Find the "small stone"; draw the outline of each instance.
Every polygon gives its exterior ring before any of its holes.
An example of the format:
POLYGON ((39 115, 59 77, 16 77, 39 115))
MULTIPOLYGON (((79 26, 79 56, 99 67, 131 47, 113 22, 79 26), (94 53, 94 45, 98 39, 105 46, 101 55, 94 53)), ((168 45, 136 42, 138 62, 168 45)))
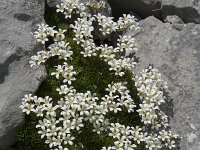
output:
POLYGON ((188 135, 187 140, 189 143, 193 143, 195 139, 196 140, 197 139, 197 135, 193 133, 192 133, 188 135))
POLYGON ((167 22, 173 24, 184 24, 183 20, 177 16, 175 15, 171 16, 167 16, 165 20, 165 22, 167 22))

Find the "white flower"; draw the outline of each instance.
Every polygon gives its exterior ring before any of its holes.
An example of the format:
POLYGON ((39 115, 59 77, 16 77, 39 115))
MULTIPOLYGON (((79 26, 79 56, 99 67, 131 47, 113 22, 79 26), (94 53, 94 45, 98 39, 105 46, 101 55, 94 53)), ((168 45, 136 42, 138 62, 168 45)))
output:
POLYGON ((100 134, 103 130, 104 132, 104 128, 100 125, 102 124, 97 123, 93 123, 93 126, 95 128, 91 131, 98 133, 96 134, 100 134))
POLYGON ((79 129, 83 127, 84 127, 83 121, 83 117, 81 117, 78 115, 76 115, 75 119, 73 119, 74 123, 75 121, 74 126, 77 131, 81 130, 79 129))
POLYGON ((59 30, 56 34, 55 39, 54 37, 54 41, 59 42, 57 41, 61 41, 65 39, 65 35, 63 34, 68 30, 64 30, 60 29, 59 30))
POLYGON ((113 21, 113 17, 107 17, 99 13, 96 15, 95 14, 96 20, 97 20, 100 27, 100 29, 99 29, 102 33, 104 36, 105 36, 113 32, 114 31, 116 31, 118 29, 117 24, 117 23, 113 21))
POLYGON ((63 141, 64 139, 64 144, 67 145, 65 144, 73 145, 73 140, 76 139, 72 136, 70 135, 72 134, 68 134, 64 137, 63 141))
POLYGON ((63 3, 56 5, 57 9, 56 12, 62 12, 63 13, 67 7, 67 5, 63 3))
POLYGON ((36 55, 31 57, 31 62, 30 60, 31 67, 32 67, 36 65, 40 65, 42 63, 46 62, 46 61, 49 57, 49 52, 47 51, 41 51, 36 53, 38 54, 36 55))
POLYGON ((64 68, 63 70, 64 66, 59 65, 55 67, 57 68, 56 71, 57 72, 52 72, 51 75, 56 75, 56 78, 59 79, 59 75, 64 73, 64 68))
POLYGON ((46 136, 48 139, 49 135, 48 137, 48 132, 46 128, 41 128, 38 132, 40 135, 41 133, 41 138, 44 138, 46 136))
POLYGON ((49 147, 52 148, 54 146, 56 146, 56 138, 55 137, 51 137, 49 135, 45 141, 46 144, 49 144, 49 147))
POLYGON ((73 88, 73 86, 63 85, 61 85, 61 87, 56 89, 56 91, 58 91, 60 95, 65 94, 67 94, 74 91, 72 90, 73 88))
POLYGON ((136 149, 137 145, 128 140, 125 141, 125 146, 124 147, 128 150, 134 150, 135 147, 136 149))
POLYGON ((55 29, 54 31, 55 26, 53 27, 48 27, 47 30, 47 35, 49 35, 53 37, 54 37, 54 35, 58 33, 55 29))
POLYGON ((42 42, 40 43, 45 44, 46 41, 48 41, 47 34, 47 28, 50 26, 43 24, 39 24, 38 26, 38 30, 34 32, 34 36, 37 40, 37 42, 42 42))
POLYGON ((97 1, 93 0, 91 1, 89 0, 89 2, 86 3, 86 5, 87 5, 94 9, 94 10, 98 10, 106 7, 105 5, 107 4, 103 1, 95 2, 97 1))
POLYGON ((135 43, 135 39, 133 37, 124 35, 125 36, 119 36, 119 39, 117 41, 120 43, 117 43, 117 45, 119 49, 121 52, 126 51, 126 55, 134 52, 138 50, 136 46, 138 45, 135 43))
POLYGON ((29 112, 34 112, 35 111, 34 107, 36 107, 32 104, 25 103, 22 107, 21 105, 22 111, 23 113, 24 111, 27 115, 31 113, 29 112))

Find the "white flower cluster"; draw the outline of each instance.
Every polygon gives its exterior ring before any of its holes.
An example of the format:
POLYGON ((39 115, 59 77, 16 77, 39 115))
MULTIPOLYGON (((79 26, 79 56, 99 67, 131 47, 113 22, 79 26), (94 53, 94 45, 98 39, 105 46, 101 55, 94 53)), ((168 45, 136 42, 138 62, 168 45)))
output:
POLYGON ((134 81, 135 79, 135 85, 137 88, 139 92, 138 95, 139 95, 142 102, 140 105, 140 108, 142 109, 137 110, 142 118, 142 122, 143 121, 145 125, 153 125, 152 128, 160 128, 163 124, 165 128, 166 127, 168 126, 167 120, 167 116, 162 113, 157 113, 160 111, 159 107, 162 103, 166 103, 165 102, 163 95, 163 90, 168 88, 167 87, 166 82, 163 81, 160 74, 157 69, 153 69, 152 66, 149 66, 148 69, 143 70, 140 77, 136 76, 135 75, 134 81))
POLYGON ((117 30, 118 29, 117 24, 117 23, 113 21, 113 17, 107 17, 99 13, 96 15, 95 16, 95 17, 98 22, 99 27, 100 25, 100 29, 99 29, 102 33, 104 36, 108 35, 113 32, 117 30))
POLYGON ((98 56, 110 65, 110 71, 114 71, 116 75, 123 76, 126 70, 131 71, 141 100, 138 111, 134 101, 130 94, 125 82, 111 83, 105 90, 108 94, 100 98, 96 96, 96 94, 89 91, 85 93, 78 93, 71 83, 76 80, 75 75, 74 67, 67 63, 68 58, 72 58, 73 52, 69 44, 64 41, 66 30, 59 29, 58 31, 44 24, 38 25, 38 30, 33 33, 38 42, 45 44, 49 37, 53 38, 54 43, 48 46, 47 50, 38 52, 37 55, 33 56, 30 62, 31 66, 39 65, 45 62, 48 58, 56 56, 65 63, 57 65, 51 75, 64 82, 56 91, 63 97, 55 105, 51 98, 47 96, 43 98, 26 94, 20 107, 25 114, 35 113, 39 119, 37 127, 42 138, 45 138, 45 143, 49 144, 49 148, 56 150, 68 150, 69 146, 74 144, 75 137, 72 134, 81 130, 84 126, 84 122, 87 121, 93 125, 92 131, 98 133, 107 132, 115 141, 111 147, 102 147, 102 150, 133 150, 138 147, 141 143, 145 144, 146 149, 153 150, 151 149, 160 148, 164 146, 171 148, 175 147, 175 143, 173 139, 178 137, 167 130, 168 124, 168 117, 160 110, 159 106, 165 102, 163 95, 163 89, 167 88, 158 70, 150 67, 142 72, 140 76, 134 76, 134 68, 136 64, 132 58, 128 58, 118 55, 124 52, 130 52, 137 51, 136 43, 134 38, 130 36, 119 36, 117 47, 110 46, 102 42, 100 46, 95 45, 92 34, 94 30, 93 23, 97 22, 99 29, 104 37, 116 31, 125 31, 128 29, 139 29, 138 24, 133 16, 128 15, 124 15, 115 23, 112 17, 107 17, 99 13, 93 16, 84 13, 87 6, 104 7, 104 3, 91 1, 85 5, 78 0, 62 0, 61 4, 57 5, 57 12, 63 13, 66 18, 71 18, 74 13, 80 16, 74 23, 70 25, 75 34, 74 41, 83 48, 81 54, 86 57, 98 56), (140 127, 127 126, 117 123, 113 123, 106 117, 109 112, 116 113, 124 111, 129 113, 138 112, 144 126, 140 127))
POLYGON ((53 40, 56 42, 48 46, 49 51, 39 51, 37 54, 37 55, 31 57, 31 62, 30 60, 31 67, 36 66, 34 65, 39 65, 42 63, 46 62, 47 59, 54 56, 59 56, 59 59, 63 59, 68 60, 66 59, 70 58, 73 53, 74 52, 70 50, 71 48, 69 45, 69 43, 67 43, 64 41, 63 41, 65 38, 65 34, 66 30, 59 29, 59 31, 57 31, 53 29, 55 27, 49 27, 48 25, 40 24, 42 25, 38 25, 38 27, 37 31, 34 32, 34 36, 37 40, 39 42, 43 44, 45 44, 46 41, 48 41, 48 37, 53 37, 53 40))
POLYGON ((139 30, 140 29, 138 25, 139 25, 138 22, 137 22, 135 17, 130 15, 130 14, 127 15, 123 14, 123 17, 120 17, 117 23, 118 25, 118 30, 123 31, 128 29, 132 29, 139 30))
POLYGON ((85 4, 95 10, 97 10, 102 9, 106 7, 106 3, 103 1, 99 1, 98 3, 94 0, 90 0, 85 4))
MULTIPOLYGON (((125 22, 127 21, 122 22, 124 23, 123 26, 121 21, 119 25, 117 23, 113 21, 113 17, 107 17, 99 13, 96 15, 82 18, 78 18, 76 22, 75 20, 75 25, 71 25, 75 34, 75 36, 74 40, 83 47, 83 51, 80 53, 83 54, 85 58, 86 57, 96 56, 99 51, 101 52, 100 57, 104 59, 111 66, 110 70, 114 70, 115 71, 115 75, 123 76, 124 74, 123 68, 124 69, 134 70, 133 69, 137 63, 133 60, 129 58, 121 57, 117 59, 116 56, 117 53, 125 51, 125 52, 136 51, 138 51, 137 50, 134 37, 128 36, 120 36, 118 40, 118 47, 114 48, 113 46, 109 46, 106 44, 101 44, 100 46, 96 46, 93 39, 92 31, 94 31, 94 27, 92 26, 92 22, 97 21, 100 27, 99 31, 100 30, 104 36, 110 34, 115 31, 122 28, 122 27, 126 28, 128 26, 135 25, 136 23, 135 19, 128 19, 131 21, 125 22)), ((126 15, 123 16, 126 17, 126 15)), ((138 29, 140 28, 135 28, 138 29)))
MULTIPOLYGON (((165 102, 163 94, 163 91, 167 89, 167 83, 162 80, 161 75, 158 70, 159 69, 154 69, 152 68, 154 67, 150 66, 148 68, 142 71, 140 76, 136 76, 134 77, 135 85, 136 86, 139 93, 138 94, 141 100, 140 109, 137 110, 142 119, 141 119, 144 124, 147 128, 150 127, 155 130, 159 131, 159 135, 155 134, 154 137, 157 138, 163 142, 167 147, 171 148, 175 147, 175 142, 173 139, 177 138, 177 135, 173 134, 169 131, 166 130, 169 125, 168 122, 168 117, 160 110, 159 106, 165 102)), ((159 145, 156 147, 159 148, 159 145)))
POLYGON ((61 4, 60 4, 56 6, 57 8, 57 12, 60 12, 64 14, 66 19, 69 18, 71 18, 73 13, 77 14, 80 14, 82 16, 86 14, 84 12, 85 8, 84 4, 79 2, 79 0, 61 0, 61 4))
POLYGON ((52 72, 51 75, 55 75, 58 80, 59 78, 59 76, 62 75, 63 79, 64 77, 63 83, 67 83, 66 82, 70 85, 71 85, 71 81, 74 81, 76 78, 72 76, 77 74, 75 73, 77 72, 73 71, 73 66, 69 66, 65 61, 64 64, 65 65, 60 65, 56 66, 57 70, 56 68, 56 72, 52 72))

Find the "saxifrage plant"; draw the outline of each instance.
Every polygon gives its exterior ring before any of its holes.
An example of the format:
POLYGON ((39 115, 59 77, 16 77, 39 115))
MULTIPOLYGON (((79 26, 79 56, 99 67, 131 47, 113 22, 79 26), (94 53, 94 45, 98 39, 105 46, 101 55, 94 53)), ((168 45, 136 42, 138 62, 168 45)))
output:
POLYGON ((66 41, 66 34, 67 30, 63 29, 56 29, 47 25, 43 24, 38 25, 38 29, 33 33, 38 42, 44 44, 49 41, 54 41, 46 49, 39 52, 34 56, 30 62, 32 67, 43 64, 50 58, 57 58, 59 63, 51 73, 58 81, 62 81, 62 85, 56 89, 60 96, 59 99, 55 100, 48 96, 43 98, 27 94, 23 99, 22 105, 20 107, 25 114, 35 113, 39 120, 36 126, 41 136, 51 149, 57 150, 80 149, 87 149, 87 145, 80 141, 76 141, 81 134, 85 127, 96 133, 101 137, 110 138, 109 143, 101 147, 102 150, 134 150, 142 147, 145 149, 158 149, 163 147, 174 148, 176 135, 169 131, 168 118, 159 108, 165 101, 162 90, 167 89, 166 83, 162 80, 161 75, 158 71, 151 66, 142 71, 140 75, 135 75, 134 69, 137 64, 134 58, 124 57, 123 53, 137 52, 136 42, 134 38, 123 34, 118 37, 116 46, 109 45, 106 40, 112 32, 124 33, 128 30, 139 30, 138 24, 134 16, 128 15, 124 15, 115 23, 112 17, 105 16, 99 13, 99 10, 105 6, 104 2, 89 1, 86 5, 78 1, 80 0, 62 0, 61 4, 57 5, 57 12, 63 13, 66 19, 76 18, 73 24, 70 25, 70 29, 74 32, 74 40, 77 45, 78 49, 72 49, 69 42, 66 41), (108 67, 108 71, 116 81, 109 83, 105 89, 105 95, 78 88, 74 86, 77 81, 82 71, 72 65, 76 63, 74 56, 78 53, 83 56, 78 59, 99 59, 99 62, 108 67), (132 75, 132 83, 137 89, 140 99, 139 104, 135 99, 137 98, 132 96, 131 92, 127 87, 128 82, 118 81, 128 74, 132 75), (131 114, 138 115, 141 120, 136 125, 135 123, 128 125, 123 123, 117 116, 121 114, 131 114), (93 32, 98 31, 98 36, 99 42, 95 42, 93 32), (94 10, 93 16, 85 11, 87 7, 94 10))

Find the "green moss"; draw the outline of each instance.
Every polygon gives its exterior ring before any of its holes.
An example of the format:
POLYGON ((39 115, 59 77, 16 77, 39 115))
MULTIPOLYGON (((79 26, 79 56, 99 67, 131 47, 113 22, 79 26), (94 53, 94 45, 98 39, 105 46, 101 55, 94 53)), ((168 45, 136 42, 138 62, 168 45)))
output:
POLYGON ((48 145, 44 144, 45 141, 42 139, 41 139, 39 134, 37 133, 38 131, 35 127, 37 124, 37 119, 34 114, 30 114, 32 115, 26 116, 26 121, 25 125, 21 128, 17 135, 18 142, 17 145, 17 150, 49 150, 48 145))
MULTIPOLYGON (((57 26, 58 28, 67 29, 66 38, 65 40, 69 43, 74 53, 72 57, 73 59, 68 61, 68 63, 74 66, 75 70, 78 74, 76 76, 76 81, 73 82, 73 85, 78 92, 85 92, 89 90, 93 93, 96 93, 98 97, 102 97, 103 95, 108 94, 105 90, 108 84, 117 82, 124 81, 128 82, 127 86, 131 93, 130 93, 132 97, 135 101, 138 108, 139 106, 139 99, 137 96, 137 92, 133 82, 131 78, 132 76, 131 72, 126 72, 125 76, 121 77, 114 76, 114 72, 110 72, 108 64, 106 63, 98 57, 84 58, 81 54, 80 56, 81 47, 76 44, 73 40, 73 32, 69 29, 69 25, 62 19, 49 8, 46 8, 45 17, 46 15, 46 22, 51 26, 57 26)), ((17 138, 17 150, 49 150, 48 145, 45 144, 43 139, 41 139, 37 129, 35 127, 38 120, 34 114, 30 114, 32 115, 26 116, 26 120, 24 126, 18 131, 17 138)), ((89 123, 87 121, 85 127, 79 132, 73 134, 76 138, 75 143, 77 147, 70 147, 71 150, 97 150, 104 146, 109 146, 113 144, 113 139, 106 134, 101 134, 99 135, 91 131, 92 125, 89 123), (85 146, 82 149, 82 143, 85 146)), ((59 64, 60 62, 57 57, 53 57, 48 60, 46 64, 47 73, 48 73, 47 79, 43 82, 36 93, 37 96, 43 97, 48 96, 52 97, 55 103, 60 99, 60 95, 56 92, 56 88, 57 88, 62 84, 62 80, 57 80, 54 76, 50 76, 51 72, 55 70, 55 66, 59 64)), ((138 125, 142 126, 138 113, 121 112, 116 114, 110 113, 106 116, 111 119, 112 122, 120 122, 121 124, 134 126, 138 125)), ((137 150, 142 150, 145 148, 141 145, 137 150)), ((49 42, 46 46, 47 46, 51 43, 49 42)))

